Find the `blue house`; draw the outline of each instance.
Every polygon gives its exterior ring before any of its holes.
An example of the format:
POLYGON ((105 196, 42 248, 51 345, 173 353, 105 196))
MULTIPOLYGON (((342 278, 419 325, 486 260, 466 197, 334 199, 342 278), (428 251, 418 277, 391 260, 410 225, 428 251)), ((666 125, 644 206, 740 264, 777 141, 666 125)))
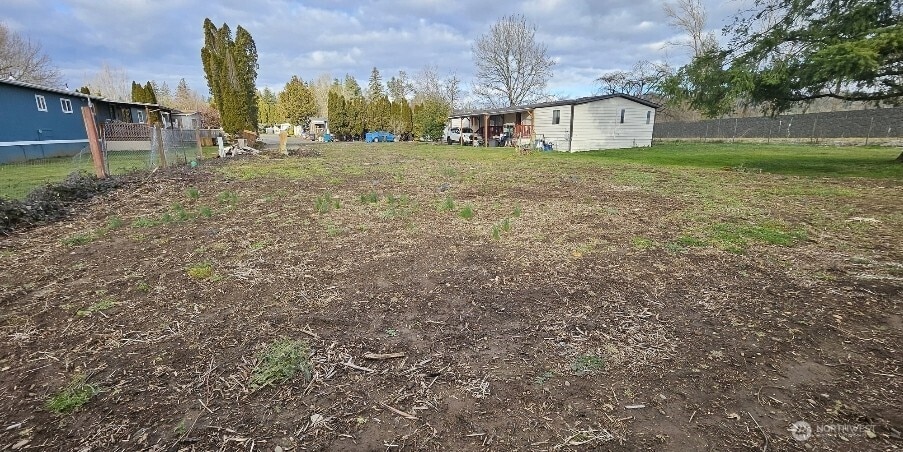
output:
POLYGON ((87 134, 80 107, 87 106, 92 107, 97 125, 112 121, 118 121, 134 123, 146 123, 150 112, 160 111, 166 126, 170 127, 170 109, 153 104, 114 101, 69 90, 52 88, 11 80, 0 80, 0 164, 37 159, 76 155, 88 146, 87 134))

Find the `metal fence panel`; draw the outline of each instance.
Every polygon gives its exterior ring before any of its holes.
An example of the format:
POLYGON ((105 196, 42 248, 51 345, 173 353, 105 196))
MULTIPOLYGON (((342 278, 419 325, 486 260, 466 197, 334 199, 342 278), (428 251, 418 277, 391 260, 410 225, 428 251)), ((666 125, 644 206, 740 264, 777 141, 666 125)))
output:
POLYGON ((753 139, 761 141, 829 142, 833 141, 863 144, 896 141, 903 137, 903 108, 893 108, 787 115, 772 117, 727 118, 687 122, 656 122, 653 136, 657 139, 685 139, 718 140, 753 139))

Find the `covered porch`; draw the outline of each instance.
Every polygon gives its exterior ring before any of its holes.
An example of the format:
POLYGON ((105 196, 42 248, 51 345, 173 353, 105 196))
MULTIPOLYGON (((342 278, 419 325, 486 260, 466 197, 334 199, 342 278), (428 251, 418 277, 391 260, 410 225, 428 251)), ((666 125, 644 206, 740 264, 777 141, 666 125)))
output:
POLYGON ((480 136, 485 146, 514 146, 532 143, 534 139, 533 116, 533 109, 524 107, 507 107, 509 108, 465 111, 454 112, 449 118, 449 127, 469 127, 474 130, 474 133, 480 136))

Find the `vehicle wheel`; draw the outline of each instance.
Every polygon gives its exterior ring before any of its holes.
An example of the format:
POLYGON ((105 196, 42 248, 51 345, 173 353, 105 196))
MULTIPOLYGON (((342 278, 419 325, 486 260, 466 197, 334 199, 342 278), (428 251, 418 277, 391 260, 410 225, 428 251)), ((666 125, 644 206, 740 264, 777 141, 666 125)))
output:
POLYGON ((447 137, 446 139, 447 145, 451 145, 452 143, 452 141, 450 137, 447 137))

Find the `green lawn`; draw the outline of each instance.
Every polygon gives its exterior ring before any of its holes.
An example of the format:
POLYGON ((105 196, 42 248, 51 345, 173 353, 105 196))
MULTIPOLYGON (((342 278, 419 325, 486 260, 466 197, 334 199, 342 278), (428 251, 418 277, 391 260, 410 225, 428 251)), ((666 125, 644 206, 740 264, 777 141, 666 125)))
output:
POLYGON ((740 171, 750 171, 803 176, 830 177, 903 178, 903 164, 894 161, 903 149, 892 147, 835 147, 783 144, 721 143, 666 143, 647 148, 598 151, 572 154, 570 158, 587 159, 602 164, 609 163, 631 163, 645 165, 730 169, 740 171))
MULTIPOLYGON (((829 147, 805 145, 731 143, 666 143, 647 148, 640 148, 573 153, 540 153, 534 156, 540 161, 551 160, 564 164, 622 166, 626 169, 646 167, 692 168, 769 173, 813 177, 857 177, 881 179, 903 179, 903 164, 894 161, 902 150, 890 147, 829 147)), ((20 164, 0 165, 0 197, 24 198, 31 189, 46 183, 61 181, 70 173, 77 170, 94 171, 90 159, 83 157, 50 159, 20 164)), ((487 162, 501 162, 516 158, 512 150, 499 148, 481 149, 454 146, 401 144, 441 159, 449 158, 487 162)), ((133 170, 153 167, 148 153, 130 153, 112 153, 108 167, 113 175, 133 170)), ((203 147, 204 159, 216 156, 217 146, 203 147)), ((256 171, 267 171, 266 165, 252 165, 256 171)), ((312 171, 317 168, 308 168, 303 171, 312 171)))
MULTIPOLYGON (((94 170, 90 155, 84 154, 79 156, 37 160, 28 162, 0 165, 0 197, 19 199, 23 198, 33 189, 45 184, 59 182, 65 179, 70 173, 82 170, 93 174, 94 170)), ((149 152, 141 151, 111 152, 108 156, 108 165, 110 174, 122 174, 132 171, 153 168, 156 164, 155 157, 149 152)), ((205 158, 216 155, 217 147, 207 147, 203 149, 205 158)))

